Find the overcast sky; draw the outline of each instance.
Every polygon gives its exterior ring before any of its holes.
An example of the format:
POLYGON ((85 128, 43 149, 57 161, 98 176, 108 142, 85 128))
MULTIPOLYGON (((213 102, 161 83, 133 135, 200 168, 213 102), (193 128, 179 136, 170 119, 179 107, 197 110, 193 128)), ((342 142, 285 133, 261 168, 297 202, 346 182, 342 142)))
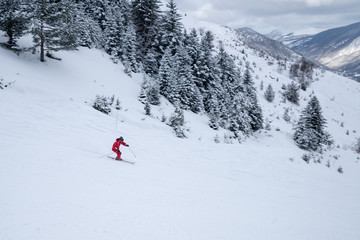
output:
POLYGON ((314 34, 327 29, 348 25, 356 22, 360 22, 360 0, 175 0, 179 10, 197 19, 211 22, 235 28, 242 27, 250 27, 261 33, 267 33, 276 28, 284 33, 294 32, 299 34, 304 33, 314 34))

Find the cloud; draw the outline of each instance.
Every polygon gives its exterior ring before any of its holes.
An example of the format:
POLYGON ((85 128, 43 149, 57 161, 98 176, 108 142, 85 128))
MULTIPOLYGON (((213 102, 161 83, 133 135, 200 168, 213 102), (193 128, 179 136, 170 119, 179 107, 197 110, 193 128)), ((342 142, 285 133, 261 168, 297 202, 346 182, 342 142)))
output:
POLYGON ((305 0, 305 4, 306 2, 307 6, 312 7, 318 7, 324 5, 330 5, 332 4, 332 0, 305 0))

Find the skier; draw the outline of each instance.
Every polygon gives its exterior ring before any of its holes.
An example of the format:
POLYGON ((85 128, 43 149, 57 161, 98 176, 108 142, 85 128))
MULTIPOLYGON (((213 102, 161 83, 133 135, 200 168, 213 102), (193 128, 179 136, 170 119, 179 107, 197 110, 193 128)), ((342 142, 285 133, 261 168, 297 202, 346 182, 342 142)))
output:
POLYGON ((121 154, 122 154, 119 149, 120 149, 120 145, 125 145, 123 146, 129 147, 129 145, 124 142, 124 138, 122 136, 119 138, 117 138, 113 145, 112 150, 114 152, 117 154, 116 160, 121 160, 121 154))

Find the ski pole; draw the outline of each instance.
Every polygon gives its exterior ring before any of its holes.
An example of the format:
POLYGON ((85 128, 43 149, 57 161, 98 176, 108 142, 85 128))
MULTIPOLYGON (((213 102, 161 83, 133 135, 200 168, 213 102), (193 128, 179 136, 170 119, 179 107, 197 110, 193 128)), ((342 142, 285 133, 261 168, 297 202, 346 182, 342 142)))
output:
POLYGON ((136 156, 130 147, 129 148, 130 150, 135 157, 136 159, 136 156))
POLYGON ((102 158, 111 154, 113 153, 108 153, 110 154, 106 154, 102 156, 101 156, 97 158, 102 158))

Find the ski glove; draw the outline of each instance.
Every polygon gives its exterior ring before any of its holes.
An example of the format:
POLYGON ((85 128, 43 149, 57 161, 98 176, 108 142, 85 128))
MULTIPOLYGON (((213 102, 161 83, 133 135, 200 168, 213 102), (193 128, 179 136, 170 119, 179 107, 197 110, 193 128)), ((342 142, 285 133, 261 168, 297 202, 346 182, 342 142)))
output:
POLYGON ((120 150, 115 151, 118 152, 120 152, 120 150))
POLYGON ((126 146, 129 147, 128 143, 126 146))

